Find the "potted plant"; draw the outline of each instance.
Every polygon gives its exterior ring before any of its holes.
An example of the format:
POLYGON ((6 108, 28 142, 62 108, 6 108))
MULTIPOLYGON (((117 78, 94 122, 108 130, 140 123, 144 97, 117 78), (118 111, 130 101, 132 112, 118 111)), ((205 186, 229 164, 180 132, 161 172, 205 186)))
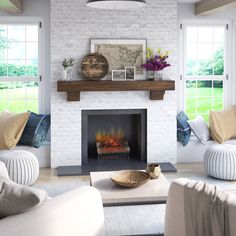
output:
POLYGON ((171 66, 169 65, 171 64, 167 63, 167 60, 169 52, 167 51, 166 50, 163 54, 161 48, 158 49, 156 55, 154 55, 153 51, 151 48, 147 48, 147 56, 146 54, 147 62, 141 66, 147 70, 147 75, 149 80, 162 80, 162 72, 164 68, 171 66))
POLYGON ((64 70, 64 75, 63 73, 64 80, 71 80, 72 78, 72 67, 74 64, 74 59, 70 58, 69 59, 65 59, 62 61, 62 65, 64 70))

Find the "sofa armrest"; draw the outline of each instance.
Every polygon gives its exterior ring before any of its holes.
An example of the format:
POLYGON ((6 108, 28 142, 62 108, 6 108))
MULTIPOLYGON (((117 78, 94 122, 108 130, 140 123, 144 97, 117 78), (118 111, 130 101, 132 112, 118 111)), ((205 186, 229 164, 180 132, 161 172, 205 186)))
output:
POLYGON ((0 221, 0 228, 1 236, 55 236, 76 236, 80 235, 93 236, 97 236, 104 235, 104 218, 103 207, 100 193, 93 187, 85 186, 58 196, 50 200, 48 200, 40 206, 36 207, 31 210, 21 214, 5 218, 0 221))
POLYGON ((166 206, 165 223, 165 236, 175 236, 179 235, 184 236, 186 235, 185 226, 184 205, 184 185, 188 183, 189 179, 181 178, 179 178, 172 182, 169 189, 168 197, 166 206))

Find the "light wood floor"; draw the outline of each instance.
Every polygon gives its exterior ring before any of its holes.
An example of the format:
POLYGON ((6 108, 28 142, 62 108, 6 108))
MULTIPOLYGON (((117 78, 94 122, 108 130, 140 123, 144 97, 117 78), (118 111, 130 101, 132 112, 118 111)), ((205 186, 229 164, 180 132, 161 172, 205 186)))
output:
MULTIPOLYGON (((177 164, 176 167, 178 171, 177 173, 165 173, 165 176, 169 178, 173 179, 181 177, 186 177, 186 178, 190 177, 194 175, 200 175, 205 176, 207 175, 203 167, 202 163, 180 163, 182 164, 177 164)), ((62 177, 58 177, 55 169, 45 168, 41 168, 39 177, 37 183, 57 182, 61 182, 72 181, 80 179, 80 181, 86 181, 86 183, 89 179, 89 176, 74 176, 62 177)))

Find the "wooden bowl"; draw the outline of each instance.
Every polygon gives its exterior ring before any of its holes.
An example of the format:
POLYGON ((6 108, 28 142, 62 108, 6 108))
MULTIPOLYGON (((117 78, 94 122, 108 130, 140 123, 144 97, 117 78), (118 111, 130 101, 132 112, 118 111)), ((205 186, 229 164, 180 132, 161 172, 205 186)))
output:
POLYGON ((110 177, 113 182, 118 185, 124 187, 130 188, 134 188, 139 186, 145 183, 150 179, 150 175, 147 173, 142 171, 132 170, 123 170, 121 171, 117 171, 110 177))

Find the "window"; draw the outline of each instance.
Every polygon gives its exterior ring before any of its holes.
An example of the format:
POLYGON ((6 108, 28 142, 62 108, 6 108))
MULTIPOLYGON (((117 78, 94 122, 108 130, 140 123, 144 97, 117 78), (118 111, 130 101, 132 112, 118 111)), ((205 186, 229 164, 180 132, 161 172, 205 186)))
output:
POLYGON ((182 60, 183 64, 182 68, 182 78, 184 99, 183 100, 184 109, 191 120, 198 114, 201 114, 208 122, 209 110, 220 110, 224 108, 224 97, 226 85, 227 69, 227 25, 223 24, 216 25, 198 24, 184 24, 182 28, 183 49, 182 52, 183 55, 182 60))
POLYGON ((40 29, 38 21, 37 23, 19 23, 15 24, 11 23, 0 23, 0 111, 6 109, 13 112, 21 112, 29 110, 37 113, 39 109, 39 102, 40 68, 40 29))

